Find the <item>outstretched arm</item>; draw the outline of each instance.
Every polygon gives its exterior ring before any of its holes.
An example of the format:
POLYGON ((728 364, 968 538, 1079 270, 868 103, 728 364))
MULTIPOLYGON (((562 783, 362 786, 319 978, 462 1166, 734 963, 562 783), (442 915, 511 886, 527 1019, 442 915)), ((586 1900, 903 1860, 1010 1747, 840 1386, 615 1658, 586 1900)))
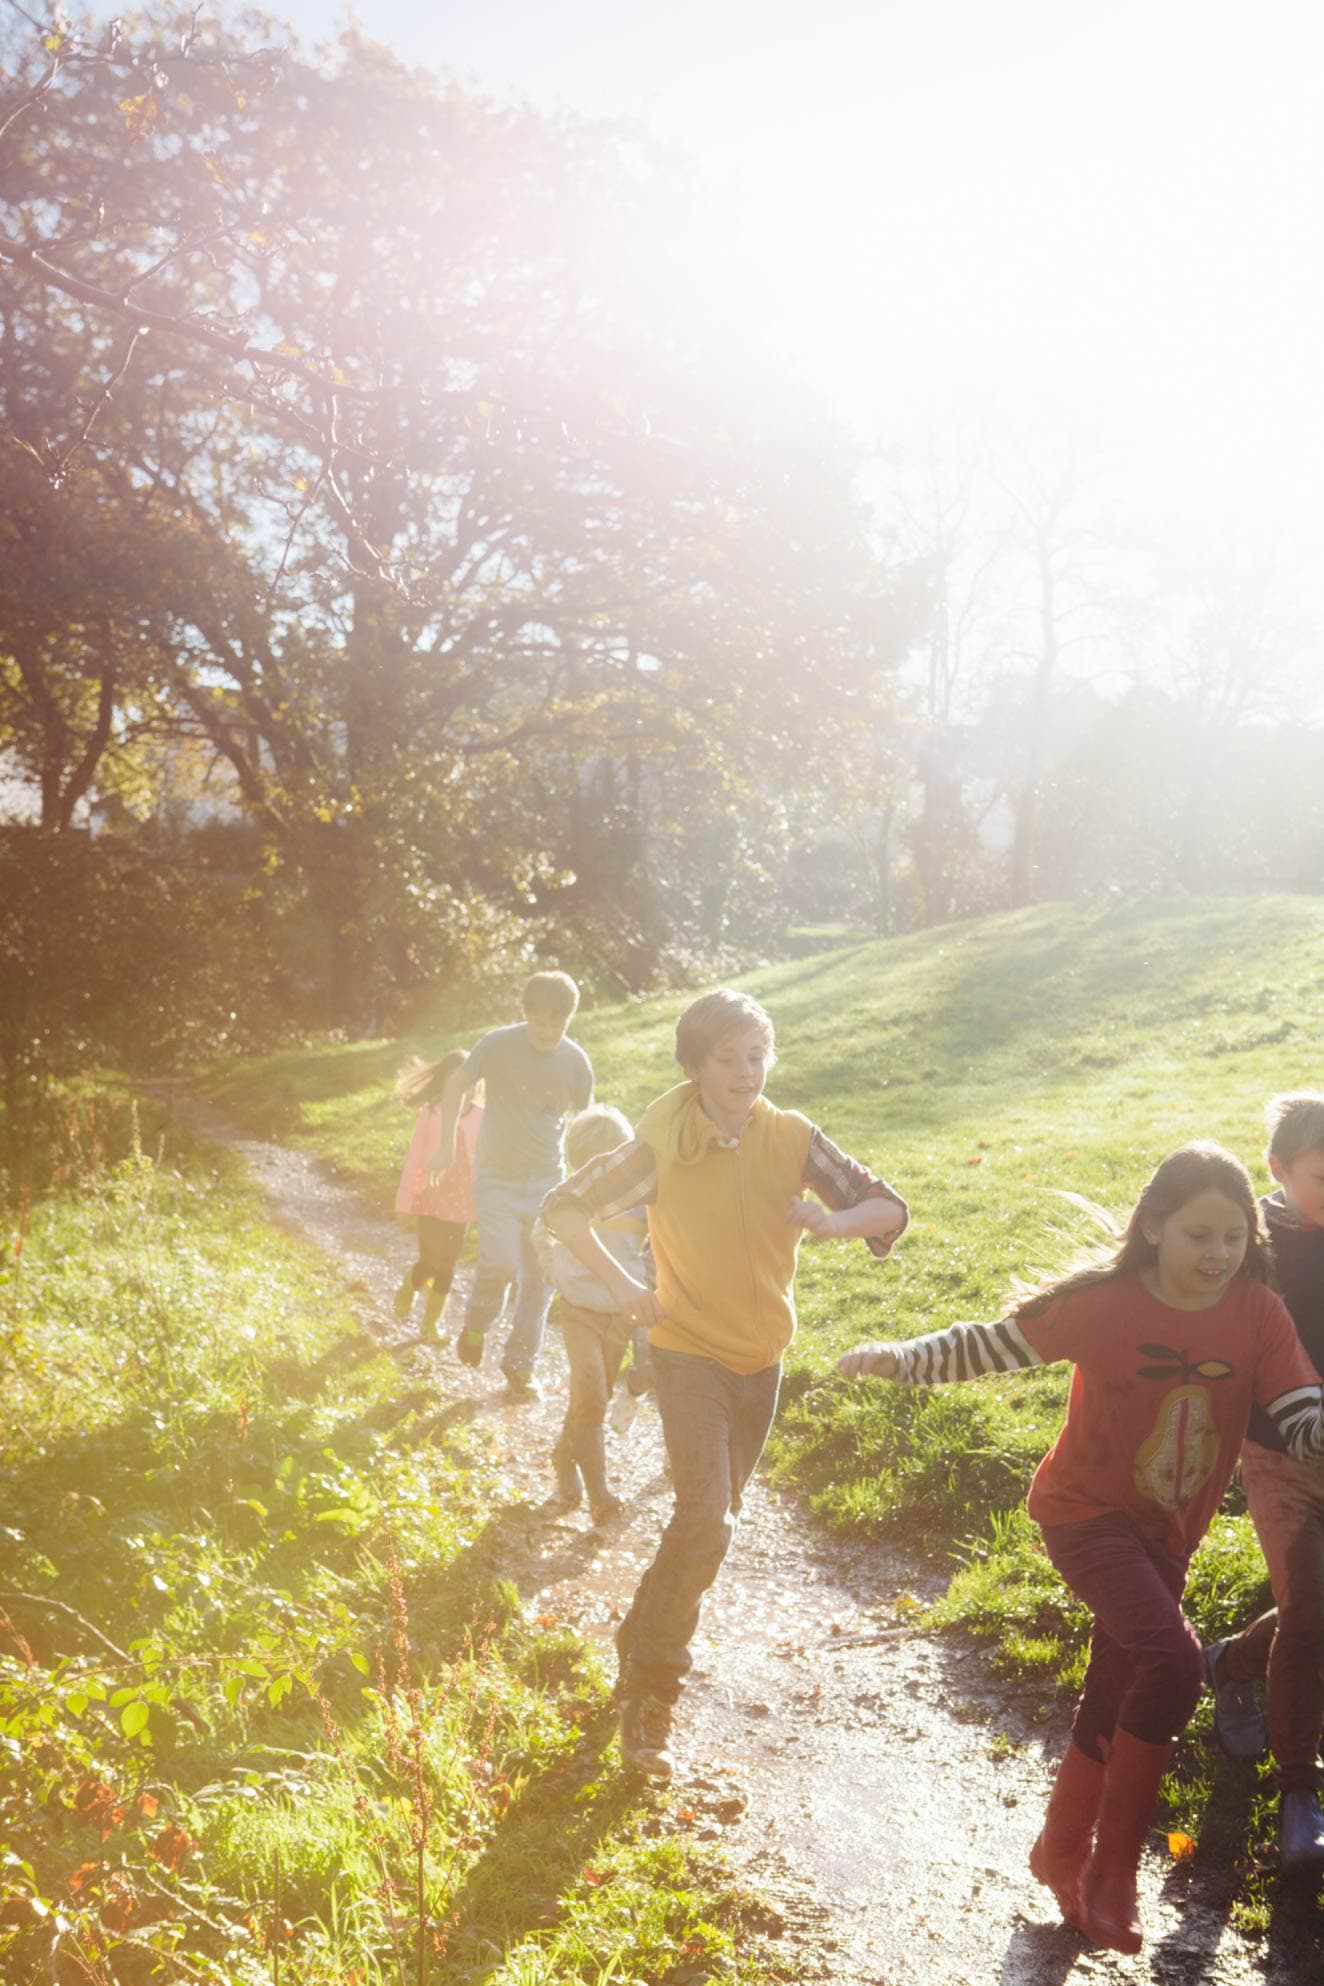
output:
POLYGON ((891 1343, 876 1342, 851 1350, 838 1359, 837 1368, 844 1377, 874 1376, 917 1385, 953 1383, 1022 1370, 1045 1363, 1014 1320, 1006 1319, 991 1323, 961 1323, 917 1339, 891 1343))
POLYGON ((633 1139, 612 1152, 592 1160, 549 1194, 540 1208, 543 1223, 597 1279, 611 1291, 619 1309, 634 1326, 651 1326, 662 1321, 662 1310, 654 1291, 628 1274, 603 1245, 591 1224, 654 1201, 657 1191, 657 1167, 651 1148, 633 1139))

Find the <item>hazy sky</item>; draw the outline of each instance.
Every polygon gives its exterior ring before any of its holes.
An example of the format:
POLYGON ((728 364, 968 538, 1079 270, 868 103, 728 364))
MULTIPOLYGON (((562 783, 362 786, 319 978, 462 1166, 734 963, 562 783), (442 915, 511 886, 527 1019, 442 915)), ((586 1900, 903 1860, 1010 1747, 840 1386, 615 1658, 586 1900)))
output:
MULTIPOLYGON (((440 8, 431 0, 364 3, 358 21, 403 54, 496 94, 641 120, 694 153, 716 183, 711 222, 759 269, 779 340, 824 393, 867 426, 885 425, 932 401, 996 401, 1014 418, 1039 409, 1081 416, 1113 441, 1138 508, 1273 534, 1284 520, 1324 552, 1320 465, 1324 457, 1324 285, 1319 189, 1324 188, 1324 10, 1309 0, 777 0, 475 0, 440 8)), ((331 37, 348 16, 337 0, 274 1, 308 42, 331 37)))

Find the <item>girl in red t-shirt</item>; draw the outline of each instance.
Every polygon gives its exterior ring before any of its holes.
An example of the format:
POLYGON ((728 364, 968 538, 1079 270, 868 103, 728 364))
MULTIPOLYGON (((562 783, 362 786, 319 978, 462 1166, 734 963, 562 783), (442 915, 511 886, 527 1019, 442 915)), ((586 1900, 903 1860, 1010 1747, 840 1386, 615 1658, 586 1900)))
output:
POLYGON ((1202 1644, 1179 1606, 1188 1564, 1232 1477, 1253 1402, 1265 1408, 1295 1456, 1310 1460, 1324 1453, 1320 1384, 1272 1282, 1271 1260, 1249 1176, 1235 1157, 1214 1144, 1196 1142, 1167 1156, 1144 1189, 1117 1248, 1024 1298, 997 1324, 961 1324, 913 1341, 860 1347, 837 1361, 845 1377, 869 1374, 919 1384, 966 1380, 1066 1359, 1075 1363, 1065 1426, 1035 1475, 1028 1500, 1050 1560, 1095 1616, 1089 1664, 1068 1747, 1029 1863, 1033 1874, 1054 1892, 1064 1917, 1100 1945, 1132 1953, 1141 1947, 1135 1873, 1173 1742, 1192 1714, 1203 1680, 1202 1644))
POLYGON ((469 1223, 474 1218, 473 1161, 482 1108, 472 1091, 465 1100, 458 1122, 454 1162, 430 1183, 427 1163, 438 1145, 443 1093, 448 1078, 465 1062, 465 1051, 455 1050, 432 1063, 414 1057, 400 1069, 395 1090, 401 1100, 419 1106, 395 1201, 396 1214, 416 1221, 418 1260, 398 1288, 393 1305, 396 1316, 405 1322, 420 1288, 425 1294, 419 1338, 424 1343, 437 1343, 437 1328, 469 1223))

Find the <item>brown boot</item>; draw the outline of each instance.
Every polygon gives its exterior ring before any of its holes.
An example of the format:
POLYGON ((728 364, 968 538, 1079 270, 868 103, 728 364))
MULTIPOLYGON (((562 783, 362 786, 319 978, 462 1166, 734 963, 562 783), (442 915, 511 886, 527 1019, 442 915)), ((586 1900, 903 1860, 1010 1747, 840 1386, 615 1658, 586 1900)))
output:
POLYGON ((1059 1767, 1042 1828, 1030 1852, 1029 1867, 1036 1880, 1052 1890, 1065 1922, 1080 1928, 1079 1882, 1092 1848, 1095 1823, 1104 1784, 1106 1766, 1070 1743, 1059 1767))
POLYGON ((1080 1881, 1081 1927, 1094 1944, 1134 1955, 1143 1943, 1136 1894, 1137 1871, 1161 1781, 1173 1748, 1172 1743, 1149 1744, 1120 1729, 1114 1735, 1097 1817, 1094 1850, 1080 1881))

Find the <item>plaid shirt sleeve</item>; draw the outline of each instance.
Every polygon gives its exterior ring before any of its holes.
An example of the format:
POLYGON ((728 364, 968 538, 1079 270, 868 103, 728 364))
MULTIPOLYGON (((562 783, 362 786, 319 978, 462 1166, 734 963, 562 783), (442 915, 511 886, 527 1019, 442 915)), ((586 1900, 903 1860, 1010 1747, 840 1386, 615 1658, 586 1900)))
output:
POLYGON ((902 1218, 897 1234, 889 1238, 865 1237, 866 1245, 874 1257, 884 1258, 909 1221, 907 1204, 887 1183, 836 1147, 816 1126, 811 1138, 802 1184, 813 1191, 830 1210, 836 1211, 855 1206, 867 1198, 875 1197, 888 1200, 900 1210, 902 1218))
POLYGON ((633 1139, 610 1152, 594 1158, 554 1189, 542 1203, 542 1216, 560 1206, 575 1207, 593 1222, 611 1218, 641 1204, 654 1204, 659 1186, 656 1159, 650 1146, 633 1139))

